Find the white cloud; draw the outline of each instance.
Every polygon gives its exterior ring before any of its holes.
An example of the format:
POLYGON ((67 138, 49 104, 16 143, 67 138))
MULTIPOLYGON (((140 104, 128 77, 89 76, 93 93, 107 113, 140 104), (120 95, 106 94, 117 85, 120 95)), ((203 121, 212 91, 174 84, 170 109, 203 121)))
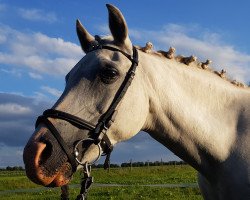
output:
MULTIPOLYGON (((223 35, 216 33, 210 32, 203 28, 196 25, 191 25, 187 26, 175 24, 170 24, 165 26, 160 30, 152 31, 144 30, 130 29, 130 36, 137 41, 142 42, 152 41, 155 45, 155 49, 163 49, 167 50, 169 46, 173 46, 177 49, 177 53, 187 55, 195 54, 202 61, 208 58, 212 60, 214 68, 219 70, 223 68, 226 69, 230 76, 234 79, 241 80, 245 82, 249 82, 250 72, 249 66, 250 64, 250 55, 239 51, 232 45, 226 44, 223 40, 223 35)), ((2 25, 0 25, 0 43, 2 42, 6 47, 6 52, 0 52, 0 63, 20 67, 25 67, 32 70, 32 72, 28 72, 30 77, 40 79, 42 74, 65 75, 79 60, 83 55, 81 48, 77 45, 73 43, 65 41, 61 38, 53 38, 41 33, 24 33, 2 25)), ((105 34, 107 33, 107 26, 102 25, 97 28, 105 34)))
POLYGON ((44 99, 38 102, 36 97, 31 97, 18 94, 0 93, 0 131, 1 129, 0 136, 0 148, 2 143, 4 146, 18 147, 22 146, 23 147, 34 130, 34 126, 37 116, 43 112, 47 108, 51 107, 51 103, 44 99))
POLYGON ((27 20, 34 21, 42 21, 46 22, 53 23, 57 21, 58 21, 56 14, 53 12, 46 12, 42 10, 38 9, 26 9, 20 8, 19 11, 19 15, 23 18, 27 20))
POLYGON ((21 76, 22 78, 22 72, 20 70, 14 69, 10 69, 10 70, 2 68, 1 70, 0 68, 0 72, 7 74, 9 74, 20 78, 21 76))
POLYGON ((41 92, 34 92, 33 98, 34 98, 33 104, 35 105, 39 105, 40 103, 45 101, 50 102, 51 102, 51 106, 52 104, 53 106, 52 102, 53 103, 51 99, 43 93, 41 92))
POLYGON ((5 35, 1 35, 1 29, 0 31, 0 44, 4 43, 6 40, 6 36, 5 35))
POLYGON ((42 78, 44 77, 39 74, 31 72, 28 73, 28 74, 31 78, 39 80, 44 79, 42 78))
POLYGON ((97 25, 94 27, 98 30, 97 31, 101 32, 101 34, 106 35, 110 34, 109 26, 106 24, 100 24, 102 25, 97 25))
MULTIPOLYGON (((36 45, 37 45, 42 49, 42 53, 46 55, 52 54, 64 56, 68 58, 78 58, 80 55, 80 58, 83 54, 81 49, 80 46, 77 45, 73 43, 65 41, 61 38, 52 38, 47 36, 47 35, 40 33, 36 33, 32 35, 32 37, 34 40, 36 45)), ((27 42, 27 39, 30 40, 26 37, 22 39, 23 41, 27 42)), ((35 49, 39 51, 41 50, 39 49, 35 49)))
POLYGON ((139 31, 135 29, 130 30, 130 35, 133 39, 141 41, 145 42, 149 41, 153 42, 156 50, 160 49, 167 50, 171 46, 175 47, 177 51, 177 54, 182 54, 188 56, 193 54, 197 56, 199 60, 203 61, 210 58, 213 62, 212 66, 216 69, 221 70, 222 68, 226 69, 229 74, 231 78, 243 81, 247 83, 250 79, 249 80, 250 74, 250 55, 239 51, 234 45, 226 44, 223 40, 223 35, 216 33, 210 32, 203 28, 197 25, 186 25, 170 24, 165 26, 164 26, 162 30, 153 31, 141 30, 139 31))
POLYGON ((34 73, 41 76, 42 73, 56 75, 65 75, 80 59, 83 55, 81 48, 77 45, 73 43, 65 41, 61 38, 51 38, 44 34, 40 33, 24 33, 3 25, 0 25, 0 38, 6 38, 2 40, 2 45, 5 51, 0 52, 0 64, 10 65, 16 67, 24 67, 31 71, 33 74, 29 74, 33 79, 34 77, 34 73))
POLYGON ((57 89, 53 88, 52 88, 48 86, 42 86, 41 89, 52 95, 56 97, 60 97, 62 93, 63 92, 57 89))
POLYGON ((3 103, 5 104, 0 104, 0 115, 12 114, 20 115, 27 114, 31 113, 31 109, 29 107, 20 105, 15 103, 3 103))

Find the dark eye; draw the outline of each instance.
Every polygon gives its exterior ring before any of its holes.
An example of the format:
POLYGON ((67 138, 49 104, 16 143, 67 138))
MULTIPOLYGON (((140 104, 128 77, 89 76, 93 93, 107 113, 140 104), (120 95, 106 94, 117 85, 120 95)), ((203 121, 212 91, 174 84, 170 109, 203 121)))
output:
POLYGON ((104 67, 106 68, 102 68, 100 72, 100 77, 103 82, 107 84, 108 84, 112 83, 116 81, 119 75, 119 73, 117 69, 109 67, 104 67))

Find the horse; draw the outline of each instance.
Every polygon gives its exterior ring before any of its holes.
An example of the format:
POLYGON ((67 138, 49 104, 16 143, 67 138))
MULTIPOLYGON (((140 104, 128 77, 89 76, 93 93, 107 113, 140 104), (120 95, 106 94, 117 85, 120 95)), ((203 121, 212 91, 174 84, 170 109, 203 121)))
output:
POLYGON ((249 87, 239 87, 214 73, 201 67, 196 63, 184 63, 177 59, 169 58, 158 52, 146 52, 133 45, 129 37, 128 27, 124 17, 119 9, 112 5, 107 4, 109 19, 110 36, 92 36, 78 19, 76 25, 77 33, 82 49, 86 54, 71 70, 66 76, 66 85, 63 93, 51 109, 47 110, 38 118, 35 131, 25 146, 23 156, 26 172, 29 179, 38 184, 50 187, 56 187, 66 185, 76 170, 94 162, 104 153, 109 157, 113 147, 118 143, 130 139, 140 131, 144 131, 198 171, 198 183, 204 200, 245 200, 250 199, 250 93, 249 87))

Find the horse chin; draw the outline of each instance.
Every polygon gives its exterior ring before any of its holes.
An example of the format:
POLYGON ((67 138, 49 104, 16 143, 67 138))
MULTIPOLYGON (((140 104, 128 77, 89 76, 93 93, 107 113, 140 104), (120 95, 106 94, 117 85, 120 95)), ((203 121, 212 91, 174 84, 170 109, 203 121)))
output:
POLYGON ((60 187, 64 185, 68 184, 71 179, 72 175, 72 171, 69 163, 68 162, 64 164, 63 164, 59 171, 57 172, 50 183, 45 186, 49 187, 60 187))
POLYGON ((26 171, 26 173, 29 179, 35 183, 41 185, 48 187, 60 187, 64 185, 68 184, 71 179, 72 175, 72 171, 71 166, 68 162, 66 162, 58 169, 60 170, 55 170, 55 172, 49 172, 45 169, 42 166, 31 172, 30 171, 26 171))

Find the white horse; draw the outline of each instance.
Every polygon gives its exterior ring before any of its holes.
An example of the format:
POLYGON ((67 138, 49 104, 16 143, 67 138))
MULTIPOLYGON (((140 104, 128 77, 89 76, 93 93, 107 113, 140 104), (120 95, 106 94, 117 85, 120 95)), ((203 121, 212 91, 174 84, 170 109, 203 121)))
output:
MULTIPOLYGON (((195 64, 183 63, 176 59, 170 59, 160 53, 138 51, 139 64, 133 80, 126 93, 117 106, 115 119, 105 134, 112 145, 131 138, 141 130, 145 131, 156 140, 189 164, 199 172, 199 184, 204 200, 250 200, 250 92, 249 88, 238 87, 209 70, 205 70, 195 64)), ((87 53, 66 76, 66 86, 62 95, 52 109, 63 111, 97 125, 101 115, 106 113, 126 75, 131 65, 131 61, 123 53, 103 48, 88 52, 95 39, 103 45, 111 46, 132 56, 132 44, 129 38, 127 25, 121 12, 115 6, 107 5, 109 13, 109 25, 112 36, 94 38, 77 20, 77 32, 83 50, 87 53)), ((68 183, 72 174, 72 168, 67 156, 52 134, 46 123, 40 123, 26 146, 24 152, 24 159, 27 175, 34 182, 48 186, 61 186, 68 183)), ((48 117, 49 121, 54 125, 72 152, 76 141, 91 137, 91 132, 76 127, 64 120, 48 117)), ((81 163, 91 163, 104 149, 92 143, 84 152, 81 159, 81 163)))

